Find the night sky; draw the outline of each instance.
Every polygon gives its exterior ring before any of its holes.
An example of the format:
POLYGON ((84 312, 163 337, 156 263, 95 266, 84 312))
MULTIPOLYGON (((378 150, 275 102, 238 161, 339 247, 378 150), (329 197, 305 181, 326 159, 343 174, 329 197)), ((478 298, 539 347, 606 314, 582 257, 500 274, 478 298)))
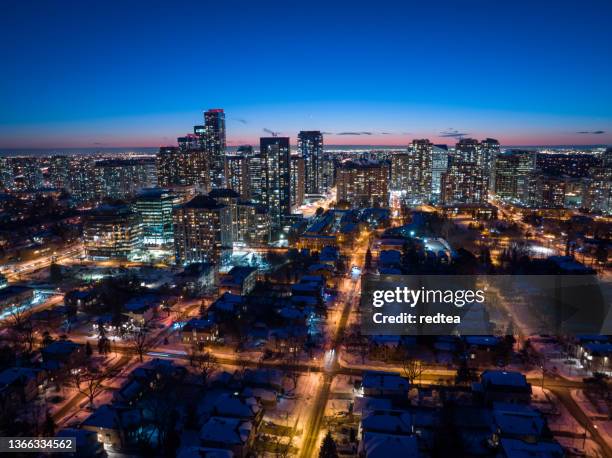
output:
POLYGON ((253 143, 269 129, 291 137, 294 144, 298 130, 317 129, 326 132, 326 144, 406 145, 412 138, 427 137, 436 142, 454 143, 457 134, 497 138, 505 145, 612 144, 612 4, 609 0, 569 1, 338 1, 129 1, 41 1, 3 0, 0 13, 0 148, 147 146, 172 144, 194 124, 202 122, 202 110, 215 107, 226 109, 228 144, 253 143))

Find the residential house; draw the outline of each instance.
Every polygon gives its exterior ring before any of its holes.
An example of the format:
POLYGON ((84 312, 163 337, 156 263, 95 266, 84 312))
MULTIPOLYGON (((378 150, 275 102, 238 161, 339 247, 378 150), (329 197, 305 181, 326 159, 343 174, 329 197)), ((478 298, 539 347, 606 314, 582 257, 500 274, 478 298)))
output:
POLYGON ((364 396, 396 398, 407 398, 409 389, 409 382, 398 374, 397 373, 377 371, 368 371, 363 374, 362 385, 364 396))
POLYGON ((223 293, 227 292, 239 295, 247 295, 254 289, 257 281, 257 268, 244 266, 234 266, 229 272, 221 277, 220 282, 220 292, 223 293))
POLYGON ((512 403, 530 403, 532 391, 531 386, 527 381, 525 376, 519 372, 496 370, 486 370, 481 374, 480 381, 473 384, 473 391, 484 403, 489 404, 498 401, 512 403))

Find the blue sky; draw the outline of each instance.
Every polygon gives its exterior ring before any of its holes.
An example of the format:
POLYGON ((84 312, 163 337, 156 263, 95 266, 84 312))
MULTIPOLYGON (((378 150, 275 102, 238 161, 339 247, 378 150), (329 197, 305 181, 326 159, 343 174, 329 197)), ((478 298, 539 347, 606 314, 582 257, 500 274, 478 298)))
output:
POLYGON ((612 144, 612 2, 601 0, 583 2, 463 1, 431 2, 291 1, 274 2, 200 1, 125 1, 121 2, 47 1, 30 2, 3 0, 0 18, 1 59, 0 86, 0 147, 153 146, 170 143, 201 121, 202 111, 216 106, 226 109, 229 143, 257 142, 266 127, 294 138, 300 129, 325 130, 327 144, 405 144, 416 136, 452 143, 454 133, 496 137, 506 144, 612 144), (361 135, 337 135, 354 131, 361 135))

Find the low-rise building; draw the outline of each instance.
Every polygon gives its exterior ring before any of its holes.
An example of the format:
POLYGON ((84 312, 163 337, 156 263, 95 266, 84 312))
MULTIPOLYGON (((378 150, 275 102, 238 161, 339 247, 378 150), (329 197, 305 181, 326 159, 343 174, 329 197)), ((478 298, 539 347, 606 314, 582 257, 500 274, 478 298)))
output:
POLYGON ((255 430, 251 422, 242 420, 238 418, 219 417, 213 416, 203 425, 200 431, 200 439, 203 446, 225 449, 232 451, 236 457, 246 457, 255 439, 255 430))
POLYGON ((91 457, 96 458, 103 458, 108 457, 102 442, 98 441, 98 435, 93 431, 83 429, 71 428, 64 428, 57 432, 56 438, 75 438, 76 442, 76 452, 68 454, 68 456, 79 458, 87 458, 91 457))
POLYGON ((405 398, 408 396, 409 386, 409 382, 396 373, 377 371, 369 371, 364 373, 362 384, 363 392, 364 396, 398 398, 405 398))
POLYGON ((200 262, 196 263, 188 264, 181 273, 176 276, 177 285, 182 286, 184 291, 188 294, 198 295, 206 293, 213 290, 218 284, 218 270, 217 265, 210 263, 200 262))
POLYGON ((20 367, 12 367, 0 372, 0 399, 3 406, 9 406, 17 407, 21 405, 32 401, 38 396, 39 390, 39 386, 43 383, 44 375, 43 371, 30 368, 20 367))
POLYGON ((21 307, 34 299, 34 289, 23 285, 11 285, 0 289, 0 316, 5 314, 10 315, 11 311, 14 307, 21 307))
POLYGON ((82 344, 76 343, 70 340, 59 340, 53 342, 41 349, 42 358, 44 363, 52 366, 63 367, 61 366, 71 367, 79 364, 85 359, 85 346, 82 344))
POLYGON ((159 310, 163 301, 159 296, 152 294, 146 294, 134 298, 130 300, 123 306, 124 312, 135 324, 142 325, 152 320, 159 310))
POLYGON ((192 318, 182 327, 181 334, 181 339, 183 343, 190 344, 201 344, 214 342, 218 340, 219 336, 219 331, 217 323, 209 318, 192 318))
POLYGON ((497 401, 501 402, 516 403, 530 403, 532 391, 531 386, 527 381, 525 376, 519 372, 496 370, 486 370, 481 374, 480 381, 473 385, 473 390, 487 405, 497 401))
POLYGON ((221 277, 220 282, 220 293, 228 292, 240 295, 247 295, 254 289, 257 281, 257 268, 244 266, 234 266, 229 272, 221 277))

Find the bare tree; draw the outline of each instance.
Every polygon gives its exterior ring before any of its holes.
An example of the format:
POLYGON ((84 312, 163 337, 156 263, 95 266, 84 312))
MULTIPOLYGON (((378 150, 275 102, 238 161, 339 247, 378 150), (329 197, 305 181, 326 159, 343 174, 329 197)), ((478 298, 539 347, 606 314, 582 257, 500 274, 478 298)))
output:
POLYGON ((408 355, 406 355, 402 362, 402 368, 404 376, 408 379, 411 385, 421 376, 424 370, 423 366, 421 361, 413 358, 408 355))
POLYGON ((95 397, 104 390, 103 383, 114 375, 113 371, 100 369, 92 365, 88 365, 84 367, 72 369, 70 372, 71 376, 70 379, 72 386, 76 388, 78 392, 87 397, 89 404, 93 407, 95 397))
POLYGON ((150 321, 146 321, 134 331, 130 334, 128 338, 129 344, 133 351, 138 355, 140 362, 143 362, 144 358, 144 354, 153 346, 154 342, 153 338, 150 334, 152 327, 150 321))
POLYGON ((14 307, 10 313, 9 325, 14 333, 16 333, 16 337, 20 343, 25 344, 28 352, 31 353, 33 350, 36 338, 36 330, 32 318, 31 312, 21 307, 14 307))
MULTIPOLYGON (((157 374, 155 382, 150 385, 148 390, 144 393, 140 405, 147 412, 150 417, 151 425, 156 429, 156 446, 163 450, 163 456, 174 456, 177 447, 179 439, 176 432, 176 426, 179 420, 177 408, 181 402, 179 385, 182 381, 181 376, 176 373, 162 372, 157 374)), ((147 439, 152 440, 152 436, 147 439)))
POLYGON ((195 367, 197 359, 201 356, 202 352, 200 345, 196 342, 192 342, 192 343, 184 345, 186 353, 188 358, 189 364, 191 367, 195 367))
POLYGON ((210 352, 206 351, 199 355, 195 360, 195 365, 202 379, 203 384, 206 386, 211 375, 219 368, 219 364, 215 356, 210 352))

